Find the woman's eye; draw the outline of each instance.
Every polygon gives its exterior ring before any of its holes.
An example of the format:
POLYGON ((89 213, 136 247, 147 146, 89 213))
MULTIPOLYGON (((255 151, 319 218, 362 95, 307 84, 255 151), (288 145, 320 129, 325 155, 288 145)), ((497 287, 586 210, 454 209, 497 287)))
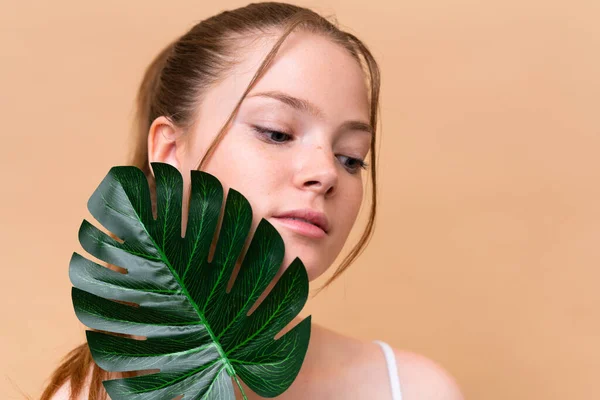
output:
POLYGON ((350 165, 346 164, 345 165, 349 170, 352 174, 358 173, 359 169, 360 168, 367 169, 365 168, 369 165, 366 163, 361 159, 344 156, 343 155, 339 157, 341 157, 345 158, 350 165))
POLYGON ((277 143, 284 143, 287 139, 291 139, 291 135, 284 132, 266 129, 259 126, 252 126, 252 128, 262 136, 266 136, 269 141, 277 143))

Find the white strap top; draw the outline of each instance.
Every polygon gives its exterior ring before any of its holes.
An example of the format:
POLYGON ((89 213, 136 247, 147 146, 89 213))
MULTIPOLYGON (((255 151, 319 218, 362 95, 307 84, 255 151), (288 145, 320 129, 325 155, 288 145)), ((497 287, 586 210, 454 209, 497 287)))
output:
POLYGON ((386 343, 377 339, 372 342, 379 344, 382 349, 384 353, 388 369, 388 373, 391 385, 392 396, 392 400, 402 400, 402 396, 401 392, 395 356, 393 349, 386 343))

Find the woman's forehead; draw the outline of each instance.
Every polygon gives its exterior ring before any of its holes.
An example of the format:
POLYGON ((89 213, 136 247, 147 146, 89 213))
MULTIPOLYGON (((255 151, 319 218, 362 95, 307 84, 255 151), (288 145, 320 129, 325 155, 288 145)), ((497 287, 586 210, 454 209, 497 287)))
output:
MULTIPOLYGON (((328 39, 314 35, 287 37, 267 69, 247 95, 248 99, 263 93, 278 93, 282 99, 281 94, 287 94, 289 98, 295 98, 307 100, 294 105, 317 117, 320 111, 326 113, 333 105, 360 110, 364 109, 369 110, 368 97, 368 88, 364 71, 358 62, 344 48, 328 39)), ((235 91, 241 96, 277 38, 267 41, 262 41, 261 45, 248 50, 245 59, 237 65, 228 78, 235 91)))
MULTIPOLYGON (((242 102, 242 110, 251 104, 268 103, 275 104, 276 100, 257 95, 263 93, 278 93, 291 98, 302 99, 297 108, 307 111, 303 115, 320 116, 337 120, 356 120, 369 121, 370 108, 367 85, 364 73, 360 65, 344 48, 328 39, 314 35, 287 37, 267 69, 250 90, 242 102)), ((218 84, 209 89, 204 95, 198 111, 207 116, 226 118, 243 95, 262 62, 272 48, 278 37, 270 37, 256 41, 250 46, 241 50, 236 58, 236 64, 218 84)))

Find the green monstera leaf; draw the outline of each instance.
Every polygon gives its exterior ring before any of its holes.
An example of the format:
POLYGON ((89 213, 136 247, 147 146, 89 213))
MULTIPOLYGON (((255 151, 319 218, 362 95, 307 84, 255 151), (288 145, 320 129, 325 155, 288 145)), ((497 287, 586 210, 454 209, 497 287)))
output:
POLYGON ((84 325, 100 331, 86 331, 88 344, 95 362, 107 371, 141 371, 157 368, 159 372, 120 379, 105 380, 103 384, 111 399, 172 399, 180 395, 187 399, 234 399, 234 380, 245 397, 239 378, 261 397, 275 397, 284 392, 296 378, 305 357, 310 337, 311 320, 310 315, 276 341, 273 337, 294 319, 303 308, 308 295, 308 278, 306 269, 298 257, 292 262, 260 305, 248 316, 248 312, 276 275, 284 257, 284 242, 275 229, 264 217, 258 224, 231 290, 227 294, 227 286, 251 228, 252 210, 248 201, 237 191, 230 189, 227 195, 222 223, 212 260, 208 260, 223 202, 223 187, 216 177, 201 171, 191 171, 191 195, 185 238, 181 236, 183 179, 178 170, 169 164, 152 163, 156 180, 157 218, 153 217, 149 187, 141 169, 131 166, 113 167, 89 199, 88 208, 95 219, 121 240, 116 240, 83 219, 78 237, 84 249, 96 258, 126 269, 126 273, 117 272, 73 253, 68 270, 72 284, 72 301, 77 316, 84 325), (144 336, 145 340, 114 335, 110 333, 144 336))

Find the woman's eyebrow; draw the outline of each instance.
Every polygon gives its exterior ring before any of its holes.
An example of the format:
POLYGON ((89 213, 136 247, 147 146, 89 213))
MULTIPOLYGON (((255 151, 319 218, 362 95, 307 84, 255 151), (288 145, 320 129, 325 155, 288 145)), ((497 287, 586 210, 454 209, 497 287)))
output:
MULTIPOLYGON (((246 98, 257 97, 266 97, 275 99, 295 109, 309 114, 319 119, 324 119, 324 114, 322 110, 308 100, 295 97, 280 91, 267 91, 263 92, 255 93, 246 96, 246 98)), ((370 124, 365 122, 354 120, 350 120, 344 122, 339 129, 342 130, 357 130, 366 132, 372 134, 374 130, 370 124)))

